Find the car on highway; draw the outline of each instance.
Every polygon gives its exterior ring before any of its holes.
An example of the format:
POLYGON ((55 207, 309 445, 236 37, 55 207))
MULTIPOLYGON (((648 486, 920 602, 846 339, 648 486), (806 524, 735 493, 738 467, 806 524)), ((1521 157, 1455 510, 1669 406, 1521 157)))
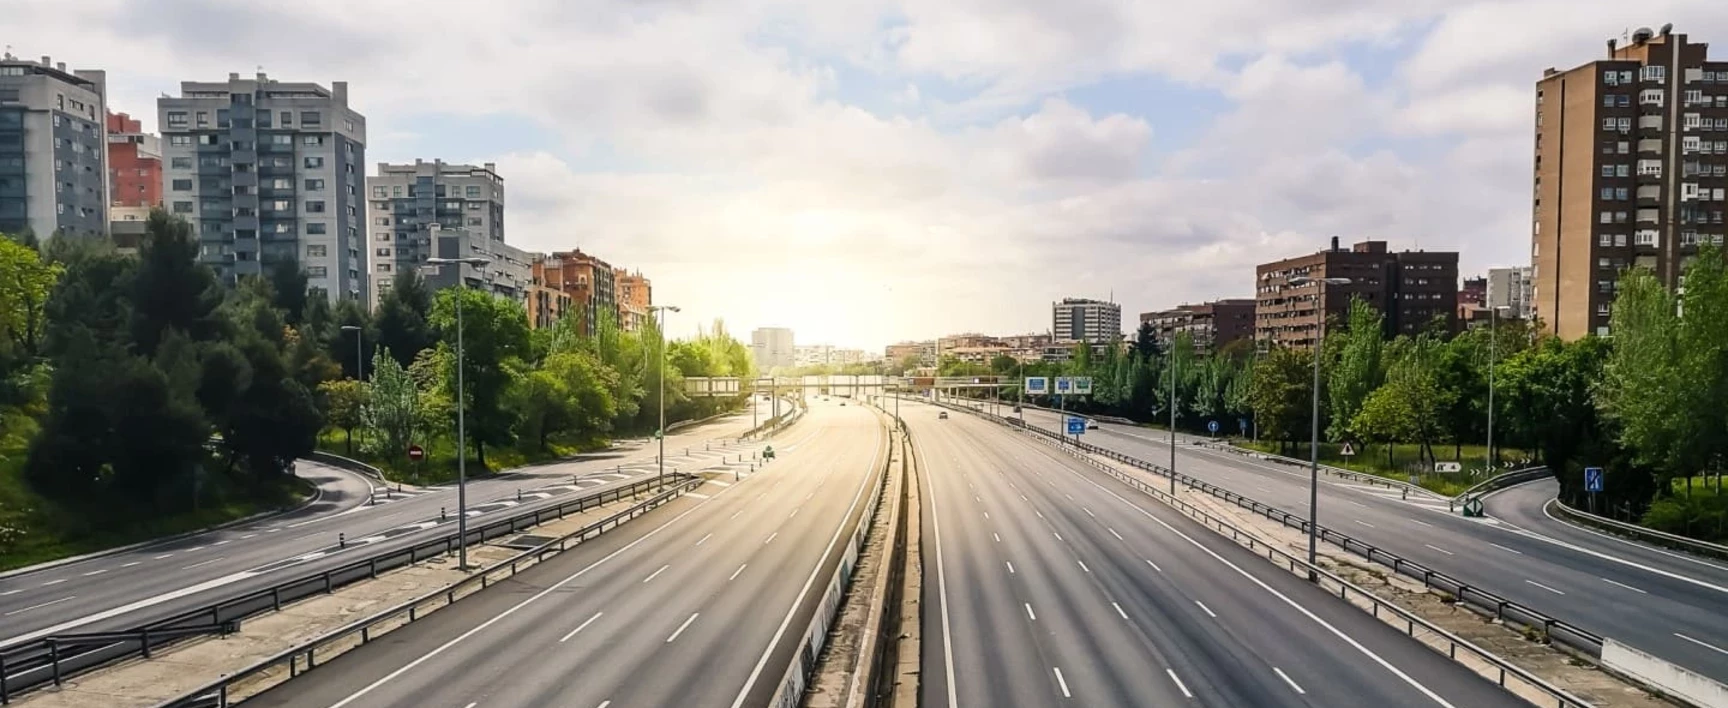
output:
POLYGON ((1086 423, 1086 429, 1091 430, 1097 430, 1099 427, 1097 421, 1088 419, 1086 423))
POLYGON ((948 412, 944 411, 940 411, 938 415, 938 419, 948 419, 948 412))

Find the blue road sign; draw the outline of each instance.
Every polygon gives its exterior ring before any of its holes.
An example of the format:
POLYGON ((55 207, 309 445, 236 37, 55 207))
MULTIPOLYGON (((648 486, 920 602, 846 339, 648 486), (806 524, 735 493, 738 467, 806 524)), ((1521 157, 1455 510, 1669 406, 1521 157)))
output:
POLYGON ((1072 378, 1068 377, 1057 377, 1055 380, 1055 389, 1057 394, 1067 394, 1072 392, 1074 383, 1072 378))
POLYGON ((1066 433, 1074 435, 1082 435, 1085 431, 1085 419, 1078 417, 1068 417, 1066 424, 1066 433))
POLYGON ((1049 379, 1046 377, 1027 377, 1025 380, 1025 392, 1030 395, 1044 395, 1049 393, 1049 379))
POLYGON ((1249 419, 1245 418, 1239 418, 1238 421, 1241 435, 1246 436, 1248 435, 1250 423, 1249 419))
POLYGON ((1208 428, 1211 433, 1215 435, 1217 434, 1220 428, 1219 423, 1215 420, 1213 420, 1208 422, 1208 428))
POLYGON ((1585 477, 1585 486, 1587 492, 1595 493, 1603 491, 1604 481, 1603 468, 1599 467, 1587 467, 1584 469, 1585 477))

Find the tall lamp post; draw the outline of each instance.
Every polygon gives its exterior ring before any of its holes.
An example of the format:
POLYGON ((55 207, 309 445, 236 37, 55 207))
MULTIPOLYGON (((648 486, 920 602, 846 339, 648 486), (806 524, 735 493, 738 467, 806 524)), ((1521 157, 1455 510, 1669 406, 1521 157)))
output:
MULTIPOLYGON (((465 406, 463 322, 463 296, 460 289, 466 289, 466 282, 459 270, 456 284, 458 288, 456 299, 457 342, 456 353, 458 434, 457 443, 458 477, 458 539, 459 569, 467 570, 466 536, 465 451, 466 442, 465 431, 465 406)), ((491 259, 478 257, 458 258, 434 258, 426 259, 427 264, 440 266, 449 265, 469 265, 478 269, 490 263, 491 259)))
POLYGON ((661 306, 652 306, 648 309, 659 313, 660 363, 659 388, 659 430, 657 434, 659 440, 657 487, 663 488, 665 467, 664 461, 665 445, 665 402, 666 386, 665 379, 667 355, 667 343, 665 327, 666 311, 680 312, 680 308, 676 306, 665 305, 661 306))
POLYGON ((1488 380, 1486 461, 1485 474, 1492 474, 1495 460, 1494 447, 1494 401, 1495 373, 1497 366, 1497 356, 1496 347, 1497 343, 1496 324, 1500 311, 1510 311, 1510 306, 1490 307, 1490 359, 1488 369, 1488 380))
MULTIPOLYGON (((1175 330, 1172 326, 1170 339, 1165 349, 1169 360, 1170 398, 1169 402, 1170 410, 1170 441, 1169 488, 1172 495, 1176 493, 1176 457, 1177 441, 1176 432, 1178 407, 1177 402, 1177 384, 1175 363, 1175 330)), ((1191 315, 1192 311, 1182 310, 1169 313, 1175 316, 1182 316, 1191 315)))
POLYGON ((363 380, 363 342, 362 327, 351 325, 341 325, 340 330, 346 332, 355 332, 356 342, 356 373, 355 380, 363 380))
POLYGON ((1317 540, 1318 453, 1320 370, 1320 365, 1324 336, 1325 312, 1324 285, 1349 285, 1352 281, 1348 278, 1312 278, 1305 276, 1297 276, 1286 280, 1289 286, 1316 285, 1315 307, 1316 311, 1316 333, 1314 342, 1310 460, 1311 464, 1308 550, 1307 561, 1310 566, 1309 577, 1312 582, 1318 578, 1312 568, 1316 566, 1317 540))

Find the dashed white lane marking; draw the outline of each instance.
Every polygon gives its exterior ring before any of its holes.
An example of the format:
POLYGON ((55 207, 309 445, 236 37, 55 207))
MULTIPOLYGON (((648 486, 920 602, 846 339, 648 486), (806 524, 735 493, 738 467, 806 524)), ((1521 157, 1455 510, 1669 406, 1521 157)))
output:
POLYGON ((592 623, 600 618, 604 613, 598 612, 559 640, 562 643, 567 641, 592 623))
POLYGON ((1108 528, 1108 531, 1119 540, 1125 541, 1125 538, 1123 537, 1116 531, 1112 528, 1108 528))
POLYGON ((1516 550, 1499 544, 1490 542, 1489 545, 1493 546, 1502 550, 1518 555, 1524 555, 1521 551, 1516 550))
POLYGON ((1728 650, 1682 634, 1674 633, 1674 636, 1687 641, 1724 654, 1728 654, 1728 650))
POLYGON ((799 508, 794 508, 791 512, 788 517, 789 519, 795 517, 798 513, 801 507, 797 507, 799 508))
POLYGON ((1284 672, 1279 667, 1273 667, 1274 672, 1298 694, 1302 696, 1306 692, 1284 672))
POLYGON ((0 593, 0 597, 7 596, 15 594, 22 592, 22 588, 5 591, 0 593))
POLYGON ((734 512, 728 519, 734 519, 743 513, 744 509, 740 509, 734 512))
POLYGON ((1166 672, 1186 698, 1193 698, 1193 695, 1172 669, 1167 669, 1166 672))
POLYGON ((732 581, 737 577, 744 571, 747 566, 747 562, 746 564, 742 564, 739 568, 734 571, 734 573, 729 576, 728 581, 732 581))
POLYGON ((1088 508, 1082 507, 1083 511, 1088 514, 1089 517, 1096 518, 1096 515, 1088 508))
POLYGON ((1001 540, 998 534, 993 532, 992 535, 995 541, 996 542, 1000 544, 1001 540))
POLYGON ((1124 620, 1128 619, 1127 615, 1121 606, 1115 602, 1110 603, 1113 607, 1124 620))
POLYGON ((1546 585, 1537 582, 1532 580, 1526 579, 1525 582, 1540 588, 1559 595, 1564 595, 1564 592, 1546 585))
POLYGON ((1600 578, 1605 582, 1619 587, 1637 592, 1641 594, 1648 594, 1646 591, 1630 585, 1606 578, 1600 578))
POLYGON ((62 583, 67 582, 68 578, 60 578, 42 583, 42 586, 50 586, 62 583))
POLYGON ((710 496, 694 492, 686 492, 686 496, 699 499, 707 499, 711 498, 710 496))
POLYGON ((188 570, 206 565, 220 561, 225 559, 225 556, 199 562, 188 566, 184 566, 181 570, 188 570))
POLYGON ((472 702, 465 706, 465 708, 475 708, 478 704, 478 702, 472 702))
POLYGON ((218 541, 211 545, 215 546, 219 546, 229 543, 233 540, 231 539, 226 539, 224 540, 218 541))
POLYGON ((763 545, 766 545, 776 538, 778 534, 777 532, 773 532, 763 543, 763 545))
POLYGON ((641 583, 648 583, 669 568, 669 564, 663 565, 662 566, 644 579, 641 583))
POLYGON ((1063 541, 1063 540, 1059 533, 1055 532, 1052 532, 1054 537, 1060 542, 1063 541))
POLYGON ((1146 559, 1146 562, 1157 571, 1161 573, 1163 572, 1161 568, 1154 562, 1149 559, 1146 559))
POLYGON ((1034 621, 1037 619, 1032 607, 1031 607, 1029 603, 1023 603, 1027 614, 1028 614, 1029 620, 1034 621))
POLYGON ((1368 508, 1368 506, 1354 500, 1347 500, 1346 501, 1351 504, 1352 504, 1361 508, 1368 508))
POLYGON ((991 518, 988 512, 986 511, 987 512, 982 512, 985 519, 988 520, 991 518))
POLYGON ((1053 667, 1054 674, 1064 698, 1071 698, 1072 695, 1059 667, 1053 667))
POLYGON ((1008 572, 1011 574, 1016 574, 1014 567, 1010 561, 1004 561, 1008 572))
POLYGON ((1370 528, 1376 528, 1372 524, 1359 520, 1354 520, 1353 518, 1354 523, 1370 528))
POLYGON ((1021 500, 1025 501, 1029 502, 1029 500, 1024 494, 1020 494, 1022 495, 1018 495, 1023 499, 1021 500))
POLYGON ((704 544, 708 540, 712 537, 713 533, 708 533, 694 545, 699 546, 704 544))
POLYGON ((688 627, 692 623, 696 620, 700 613, 693 613, 693 614, 681 624, 675 632, 667 638, 666 643, 671 643, 677 639, 688 627))
POLYGON ((611 704, 611 700, 606 700, 601 702, 597 708, 608 708, 611 704))
POLYGON ((135 566, 140 564, 140 561, 132 561, 134 562, 129 562, 121 565, 120 568, 126 568, 135 566))
POLYGON ((1076 558, 1076 561, 1081 569, 1085 572, 1090 573, 1090 570, 1084 562, 1076 558))
POLYGON ((1042 515, 1042 513, 1036 510, 1035 509, 1035 514, 1041 519, 1042 519, 1046 518, 1042 515))
POLYGON ((1416 519, 1409 519, 1414 523, 1425 526, 1429 527, 1433 527, 1433 524, 1423 521, 1416 519))
POLYGON ((98 575, 109 572, 109 569, 102 569, 88 572, 81 574, 85 577, 88 577, 98 575))
POLYGON ((1218 617, 1213 611, 1202 602, 1197 600, 1196 603, 1206 614, 1215 619, 1218 617))
POLYGON ((1070 495, 1065 493, 1064 496, 1066 498, 1070 501, 1074 501, 1073 497, 1070 495))
POLYGON ((1449 556, 1455 555, 1454 553, 1445 549, 1435 546, 1431 544, 1423 544, 1427 547, 1431 549, 1449 556))
POLYGON ((170 558, 175 554, 170 553, 168 554, 164 554, 152 557, 152 560, 160 560, 170 558))
POLYGON ((37 609, 61 603, 74 599, 77 596, 69 596, 59 599, 7 612, 0 616, 11 616, 37 609))

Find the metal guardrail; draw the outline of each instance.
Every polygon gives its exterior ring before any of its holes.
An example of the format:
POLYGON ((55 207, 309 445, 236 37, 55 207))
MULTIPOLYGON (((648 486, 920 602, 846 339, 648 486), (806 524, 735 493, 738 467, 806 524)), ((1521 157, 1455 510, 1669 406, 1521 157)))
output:
POLYGON ((300 676, 335 657, 488 587, 493 583, 512 576, 574 546, 578 545, 666 503, 700 486, 705 480, 680 473, 672 488, 605 518, 492 565, 445 588, 441 588, 326 633, 182 695, 157 704, 157 708, 225 708, 276 685, 300 676))
POLYGON ((1718 559, 1728 559, 1728 546, 1707 542, 1611 519, 1573 508, 1558 499, 1548 501, 1548 506, 1572 522, 1594 527, 1612 534, 1626 536, 1649 543, 1718 559))
POLYGON ((1414 613, 1321 567, 1316 566, 1262 541, 1253 535, 1141 480, 1079 453, 1070 446, 1044 440, 1046 444, 1059 445, 1072 456, 1146 494, 1175 508, 1218 533, 1255 552, 1263 552, 1267 560, 1299 576, 1308 576, 1312 583, 1348 602, 1365 601, 1369 606, 1367 611, 1378 619, 1387 620, 1387 614, 1395 621, 1386 622, 1426 645, 1431 637, 1440 646, 1428 645, 1456 661, 1461 653, 1492 666, 1496 683, 1507 690, 1520 686, 1546 695, 1557 708, 1589 708, 1593 705, 1488 651, 1434 624, 1414 613))
MULTIPOLYGON (((47 684, 59 685, 67 678, 137 656, 149 656, 152 651, 174 640, 236 628, 242 620, 266 612, 279 611, 284 604, 319 594, 326 594, 352 583, 377 577, 382 572, 457 551, 457 531, 402 548, 385 550, 333 568, 301 575, 274 585, 136 626, 130 629, 91 635, 56 635, 0 649, 0 704, 9 704, 13 697, 47 684)), ((468 545, 474 545, 646 491, 657 484, 655 479, 646 480, 566 500, 468 529, 468 545)), ((667 478, 689 477, 672 473, 667 478)))
POLYGON ((376 467, 354 459, 322 451, 315 451, 307 455, 305 459, 348 470, 380 480, 385 480, 383 472, 376 467))
MULTIPOLYGON (((1396 573, 1422 582, 1425 588, 1446 593, 1456 601, 1503 622, 1511 622, 1540 632, 1544 638, 1555 641, 1593 658, 1601 657, 1603 638, 1576 625, 1551 617, 1532 608, 1471 585, 1449 575, 1319 524, 1316 528, 1320 540, 1330 543, 1367 560, 1391 567, 1396 573)), ((1175 481, 1202 491, 1306 534, 1310 523, 1304 518, 1185 474, 1175 473, 1175 481)), ((1034 427, 1023 427, 999 417, 994 417, 961 407, 949 406, 1016 428, 1028 431, 1067 447, 1096 455, 1169 478, 1173 473, 1167 468, 1087 443, 1073 441, 1049 431, 1034 427)))
POLYGON ((1450 501, 1454 503, 1473 497, 1538 479, 1552 476, 1553 472, 1545 466, 1536 466, 1510 471, 1484 480, 1468 488, 1454 497, 1450 501))

